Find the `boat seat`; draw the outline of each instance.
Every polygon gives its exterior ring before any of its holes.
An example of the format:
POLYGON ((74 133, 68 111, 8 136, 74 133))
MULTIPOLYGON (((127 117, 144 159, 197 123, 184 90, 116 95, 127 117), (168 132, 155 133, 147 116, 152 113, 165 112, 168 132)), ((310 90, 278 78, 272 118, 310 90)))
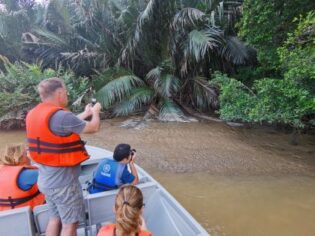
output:
MULTIPOLYGON (((45 205, 40 205, 35 207, 33 210, 34 220, 37 231, 39 236, 45 235, 46 228, 48 224, 49 218, 48 208, 47 205, 43 204, 45 205)), ((79 222, 78 227, 78 231, 80 231, 83 227, 84 229, 84 235, 87 236, 86 222, 79 222)))
MULTIPOLYGON (((113 211, 113 207, 115 202, 115 198, 118 190, 112 190, 110 191, 102 192, 100 193, 90 194, 86 196, 86 203, 88 215, 88 224, 89 230, 92 235, 92 227, 96 225, 97 231, 103 222, 114 222, 115 218, 113 211)), ((139 184, 136 186, 141 189, 144 197, 144 202, 146 203, 157 189, 156 183, 150 182, 139 184)))
POLYGON ((10 235, 19 236, 35 236, 34 226, 34 222, 32 216, 31 208, 28 205, 27 207, 23 207, 15 209, 3 211, 0 212, 0 235, 7 236, 12 236, 10 235))

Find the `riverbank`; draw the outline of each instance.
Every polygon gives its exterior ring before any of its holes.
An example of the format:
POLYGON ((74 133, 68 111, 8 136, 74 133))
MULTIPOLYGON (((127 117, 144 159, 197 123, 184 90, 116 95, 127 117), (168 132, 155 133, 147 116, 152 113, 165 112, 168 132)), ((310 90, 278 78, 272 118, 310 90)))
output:
MULTIPOLYGON (((285 175, 292 175, 315 176, 315 135, 302 134, 299 139, 300 144, 295 146, 290 144, 291 135, 279 132, 272 128, 258 128, 232 127, 222 123, 213 122, 165 123, 150 121, 134 128, 126 128, 126 118, 116 118, 102 121, 100 132, 92 135, 82 135, 89 145, 93 145, 112 150, 119 143, 128 143, 137 150, 137 163, 145 169, 176 173, 194 173, 199 172, 225 176, 234 175, 270 175, 274 176, 285 175)), ((0 131, 0 145, 3 146, 7 143, 25 141, 25 131, 12 131, 6 132, 0 131)))
POLYGON ((242 127, 231 127, 223 123, 211 122, 173 123, 163 123, 151 121, 143 125, 138 129, 121 127, 126 118, 117 118, 103 121, 101 131, 94 135, 84 135, 85 140, 87 140, 89 145, 94 145, 113 150, 116 144, 121 143, 128 143, 136 149, 138 157, 137 161, 144 169, 156 169, 160 171, 181 173, 188 172, 192 173, 199 172, 205 172, 217 175, 286 175, 286 174, 315 176, 315 136, 307 135, 300 136, 300 144, 296 146, 289 144, 290 138, 289 134, 281 133, 270 128, 261 128, 249 129, 242 127))

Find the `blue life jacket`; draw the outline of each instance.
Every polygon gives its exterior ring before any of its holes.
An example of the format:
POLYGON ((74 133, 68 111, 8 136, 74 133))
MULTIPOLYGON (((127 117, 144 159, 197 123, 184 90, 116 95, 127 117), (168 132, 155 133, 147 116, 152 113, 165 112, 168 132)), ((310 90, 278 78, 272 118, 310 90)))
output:
POLYGON ((104 159, 104 160, 100 162, 94 175, 92 183, 88 188, 89 193, 94 193, 116 189, 122 184, 121 178, 124 170, 126 168, 126 164, 123 164, 111 159, 104 159))

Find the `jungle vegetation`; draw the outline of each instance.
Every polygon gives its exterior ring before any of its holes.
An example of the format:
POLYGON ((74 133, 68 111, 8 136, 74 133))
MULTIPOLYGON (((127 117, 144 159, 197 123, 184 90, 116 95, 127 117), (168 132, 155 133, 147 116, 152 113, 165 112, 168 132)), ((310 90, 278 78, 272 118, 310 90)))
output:
POLYGON ((241 1, 187 0, 49 0, 41 4, 33 0, 1 0, 0 5, 0 96, 4 104, 0 109, 0 116, 7 117, 8 113, 27 109, 38 102, 35 91, 35 85, 42 79, 51 76, 59 76, 64 78, 71 92, 71 101, 77 104, 86 101, 92 96, 96 96, 110 116, 126 116, 140 111, 145 117, 156 116, 161 120, 172 121, 185 120, 187 116, 198 114, 216 116, 228 121, 281 124, 285 124, 297 128, 313 127, 314 123, 315 103, 315 74, 314 61, 315 5, 313 1, 282 0, 278 1, 247 0, 241 1))

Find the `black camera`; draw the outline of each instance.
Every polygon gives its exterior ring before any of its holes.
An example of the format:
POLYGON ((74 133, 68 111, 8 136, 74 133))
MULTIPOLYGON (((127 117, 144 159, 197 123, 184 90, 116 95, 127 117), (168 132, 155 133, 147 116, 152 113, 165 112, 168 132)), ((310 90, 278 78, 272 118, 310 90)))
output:
POLYGON ((130 152, 131 156, 133 156, 136 152, 136 150, 135 149, 131 149, 130 152))
POLYGON ((92 98, 91 101, 92 106, 94 106, 95 105, 97 101, 96 98, 92 98))

